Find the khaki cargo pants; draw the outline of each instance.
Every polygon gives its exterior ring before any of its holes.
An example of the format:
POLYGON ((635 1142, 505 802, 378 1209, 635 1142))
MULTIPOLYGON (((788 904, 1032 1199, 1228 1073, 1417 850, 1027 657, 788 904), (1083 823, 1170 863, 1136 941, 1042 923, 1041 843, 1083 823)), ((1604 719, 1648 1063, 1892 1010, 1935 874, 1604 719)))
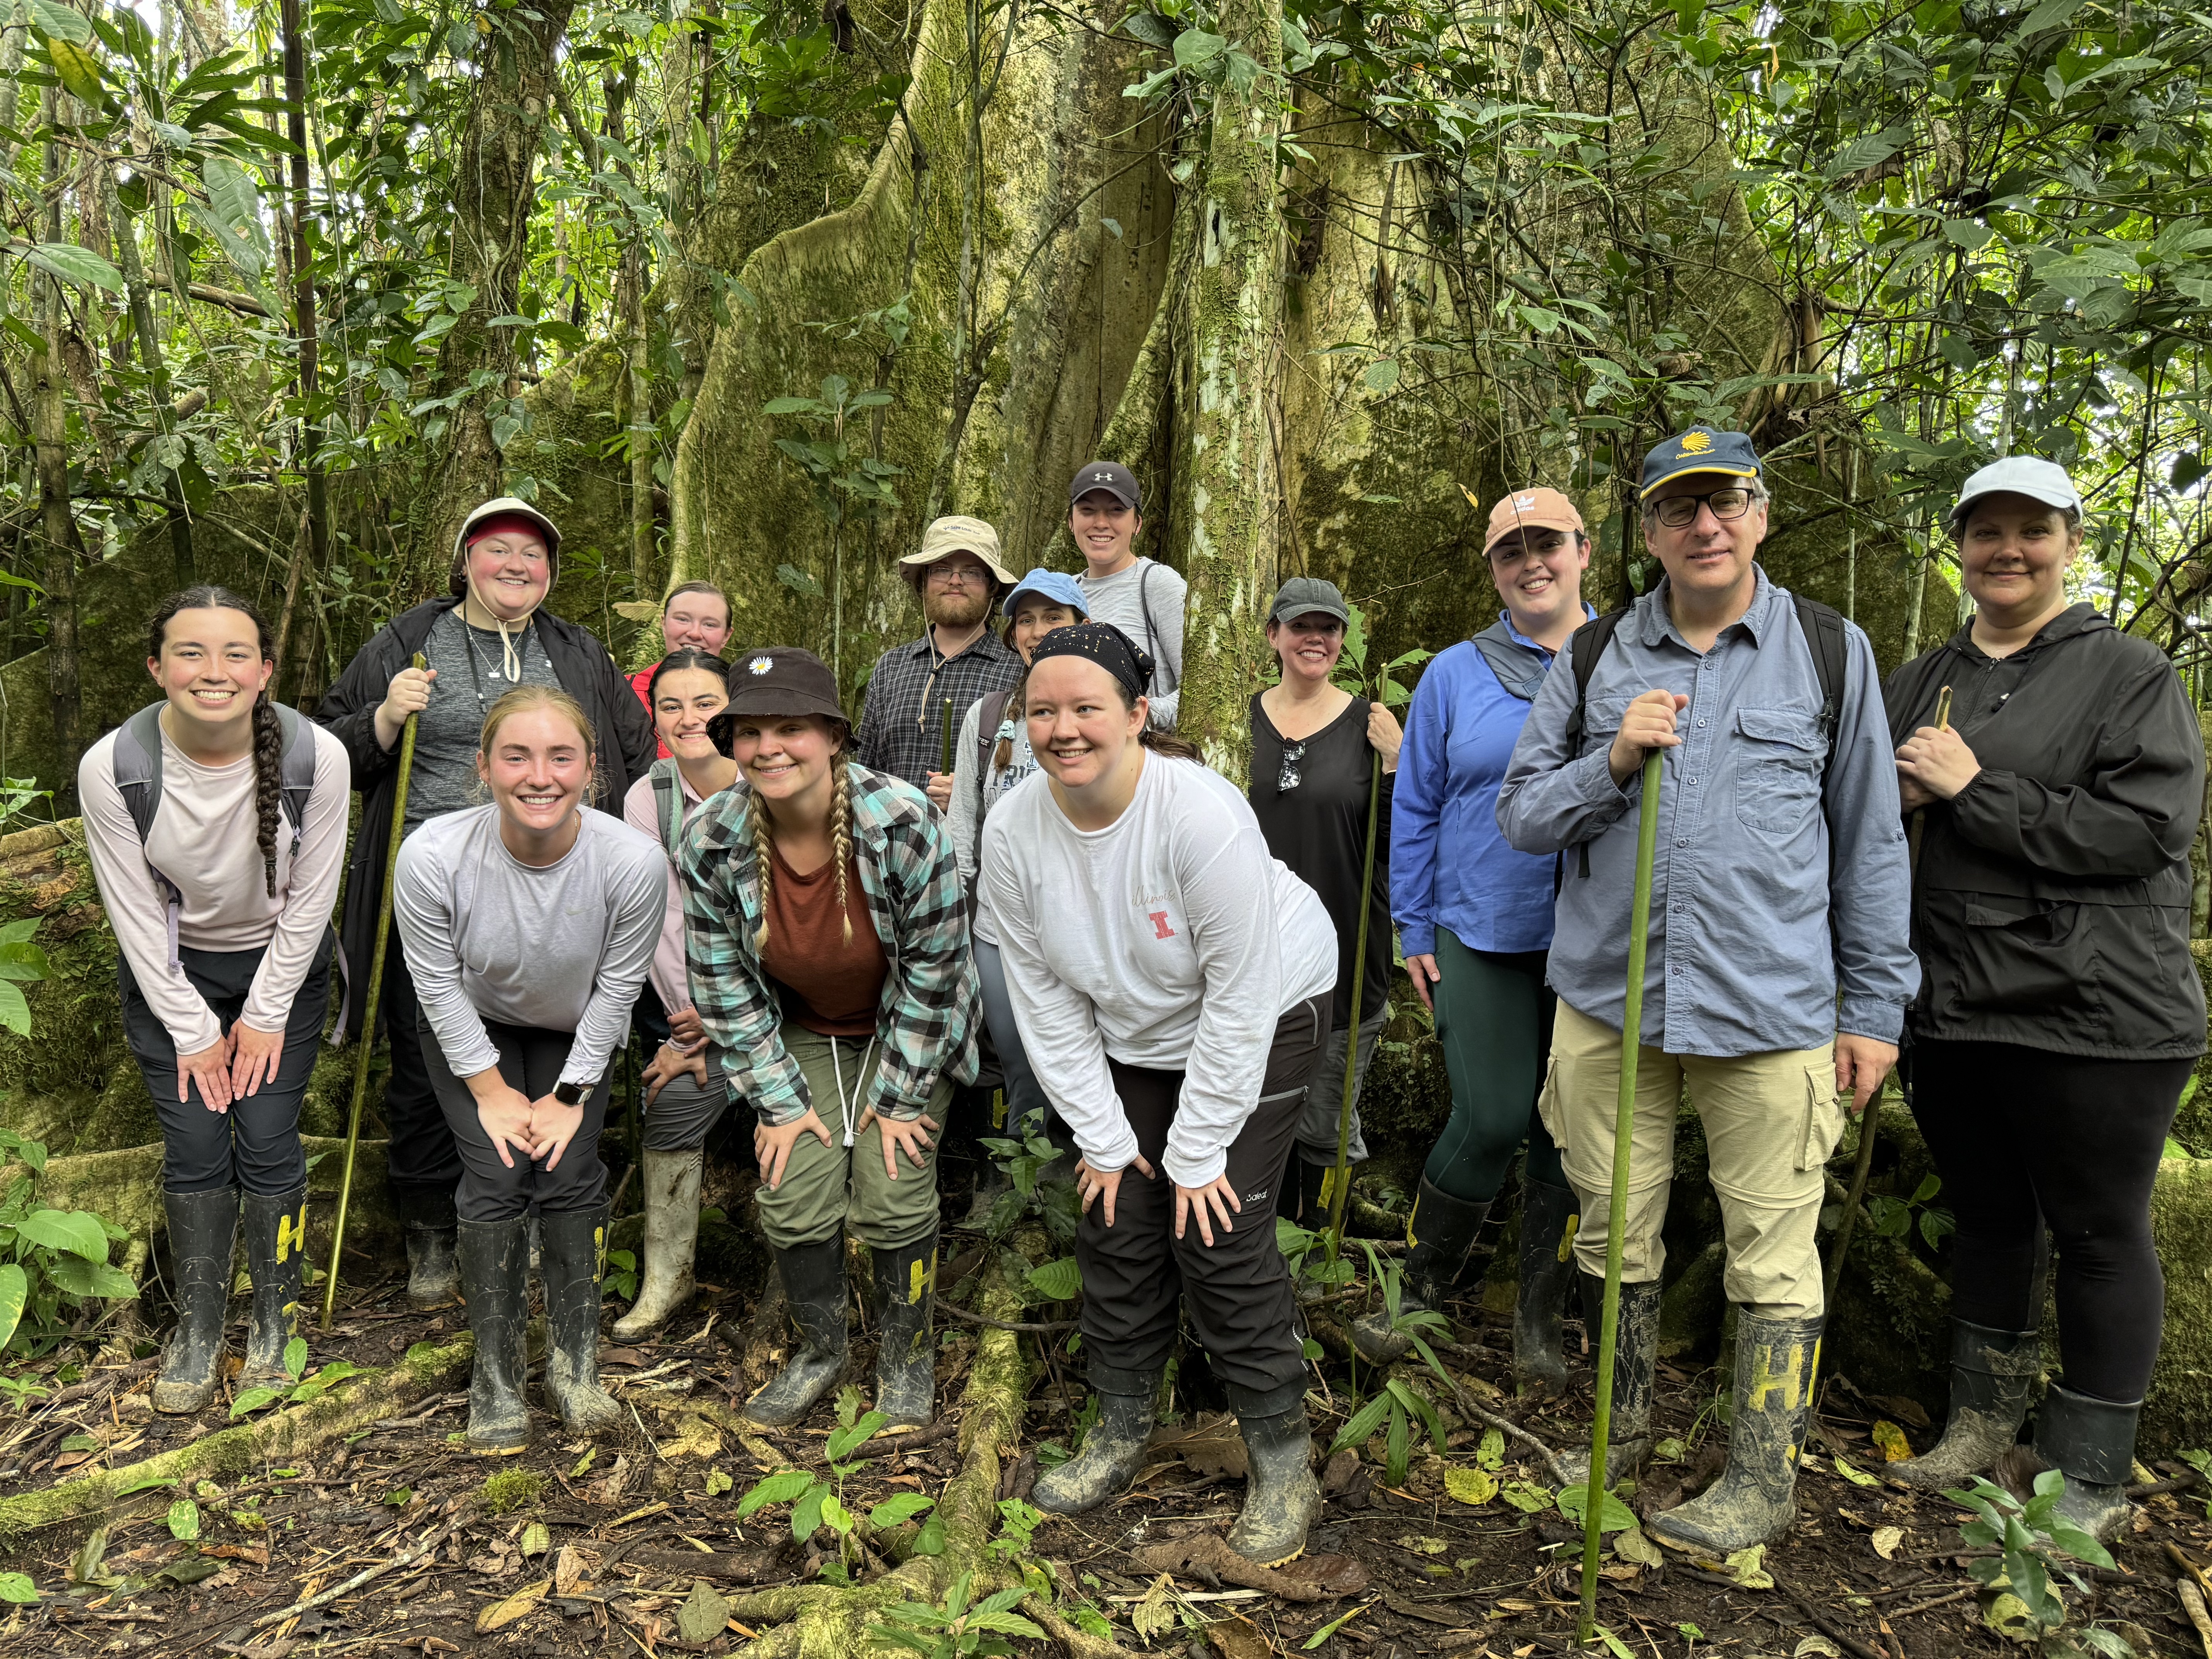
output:
MULTIPOLYGON (((1824 1312, 1821 1267, 1814 1234, 1824 1197, 1824 1166, 1848 1119, 1848 1103, 1836 1097, 1832 1044, 1725 1058, 1671 1055, 1646 1044, 1639 1053, 1623 1251, 1623 1282, 1656 1282, 1666 1258, 1661 1234, 1668 1209, 1679 1099, 1686 1083, 1707 1136, 1711 1180, 1723 1212, 1726 1249, 1724 1285, 1729 1299, 1771 1318, 1812 1317, 1824 1312)), ((1582 1206, 1575 1248, 1581 1271, 1601 1278, 1604 1273, 1620 1077, 1620 1033, 1560 1002, 1539 1110, 1561 1152, 1565 1170, 1582 1206)))
POLYGON ((781 1032, 787 1050, 804 1072, 815 1111, 831 1133, 832 1145, 826 1147, 810 1132, 795 1141, 778 1188, 759 1187, 756 1201, 769 1246, 781 1250, 826 1242, 845 1230, 872 1249, 894 1249, 920 1242, 937 1231, 939 1217, 936 1158, 952 1095, 951 1081, 940 1076, 926 1115, 938 1124, 924 1168, 916 1168, 899 1152, 896 1180, 886 1176, 880 1131, 873 1121, 846 1148, 840 1100, 861 1102, 850 1114, 857 1127, 880 1062, 882 1044, 865 1039, 826 1037, 787 1023, 781 1032))

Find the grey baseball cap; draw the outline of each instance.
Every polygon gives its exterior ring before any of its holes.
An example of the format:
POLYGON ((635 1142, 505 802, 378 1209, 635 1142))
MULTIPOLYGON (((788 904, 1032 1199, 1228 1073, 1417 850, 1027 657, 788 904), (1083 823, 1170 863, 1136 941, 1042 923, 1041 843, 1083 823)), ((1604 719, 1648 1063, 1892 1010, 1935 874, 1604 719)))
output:
POLYGON ((1968 477, 1948 514, 1948 526, 1955 536, 1974 501, 1999 492, 2021 495, 2049 506, 2081 511, 2081 498, 2066 471, 2056 463, 2039 457, 2008 456, 1983 466, 1968 477))
POLYGON ((1078 469, 1070 483, 1069 499, 1071 506, 1095 489, 1106 491, 1133 511, 1141 512, 1141 489, 1133 472, 1122 464, 1110 461, 1092 461, 1078 469))
POLYGON ((1284 581, 1268 612, 1269 623, 1285 623, 1302 616, 1317 614, 1330 616, 1349 627, 1351 612, 1337 586, 1323 579, 1297 575, 1284 581))

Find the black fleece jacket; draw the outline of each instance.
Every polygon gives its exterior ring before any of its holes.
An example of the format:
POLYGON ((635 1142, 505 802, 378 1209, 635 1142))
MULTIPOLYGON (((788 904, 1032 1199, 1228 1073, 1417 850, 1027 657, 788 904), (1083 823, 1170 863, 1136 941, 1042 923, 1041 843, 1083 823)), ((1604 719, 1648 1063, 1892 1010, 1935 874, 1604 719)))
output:
POLYGON ((1994 1041, 2087 1057, 2168 1059, 2200 1055, 2206 1048, 2206 1003, 2189 952, 2190 849, 2205 805, 2206 750, 2196 714, 2169 660, 2150 641, 2115 630, 2090 604, 2069 607, 2014 655, 1991 659, 1972 641, 1972 627, 1897 670, 1884 687, 1893 743, 1932 723, 1940 687, 1953 688, 1952 722, 1979 762, 1981 771, 1954 800, 1928 806, 1914 892, 1913 941, 1924 967, 1921 991, 1907 1017, 1914 1037, 1994 1041))
MULTIPOLYGON (((450 596, 420 604, 393 620, 362 647, 322 702, 315 718, 343 742, 350 759, 353 787, 364 795, 362 821, 350 855, 340 939, 349 967, 348 1027, 359 1031, 385 879, 396 785, 398 744, 386 751, 375 739, 374 716, 393 677, 410 662, 438 617, 459 603, 450 596)), ((540 610, 531 618, 562 687, 577 699, 595 728, 600 804, 617 814, 630 783, 647 771, 655 756, 655 737, 642 705, 602 642, 590 630, 540 610)), ((396 937, 387 944, 387 956, 398 947, 396 937)))

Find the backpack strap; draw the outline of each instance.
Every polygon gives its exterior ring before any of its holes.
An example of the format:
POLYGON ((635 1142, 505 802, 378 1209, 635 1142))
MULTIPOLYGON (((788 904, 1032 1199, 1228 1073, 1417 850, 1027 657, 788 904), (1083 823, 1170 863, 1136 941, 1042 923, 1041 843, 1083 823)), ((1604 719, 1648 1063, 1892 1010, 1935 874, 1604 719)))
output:
POLYGON ((1504 618, 1473 636, 1473 643, 1492 671, 1503 690, 1521 701, 1532 702, 1548 671, 1550 662, 1540 653, 1534 653, 1514 640, 1504 618))
POLYGON ((1844 618, 1833 608, 1793 591, 1791 596, 1798 623, 1812 652, 1823 702, 1816 720, 1826 746, 1822 765, 1822 787, 1825 798, 1832 769, 1842 698, 1844 693, 1848 654, 1844 618))
POLYGON ((989 776, 991 759, 1000 726, 1004 723, 1006 708, 1011 697, 1012 688, 1008 687, 986 695, 978 703, 976 734, 979 779, 989 776))
MULTIPOLYGON (((113 780, 132 819, 144 854, 162 794, 162 739, 158 720, 167 701, 147 705, 128 719, 118 731, 112 755, 113 780)), ((147 858, 148 869, 166 896, 168 968, 173 971, 181 970, 179 935, 182 896, 180 888, 147 858)))
MULTIPOLYGON (((1148 586, 1150 574, 1155 564, 1154 561, 1146 557, 1141 562, 1139 572, 1139 609, 1146 633, 1145 650, 1154 659, 1156 674, 1168 668, 1158 648, 1157 642, 1158 631, 1149 607, 1148 586)), ((1180 690, 1180 676, 1177 672, 1176 684, 1166 689, 1171 693, 1180 690)))
MULTIPOLYGON (((1581 744, 1585 732, 1587 692, 1597 664, 1628 611, 1626 608, 1606 612, 1580 625, 1569 641, 1577 692, 1565 729, 1570 758, 1579 758, 1581 744)), ((1577 847, 1577 876, 1584 879, 1590 874, 1587 841, 1577 847)))
POLYGON ((290 856, 296 860, 303 840, 305 818, 313 788, 318 756, 313 735, 305 719, 291 706, 273 703, 283 735, 280 802, 292 826, 290 856))
POLYGON ((664 852, 673 860, 683 820, 682 785, 677 773, 678 763, 672 757, 655 760, 649 771, 655 802, 657 820, 664 852))

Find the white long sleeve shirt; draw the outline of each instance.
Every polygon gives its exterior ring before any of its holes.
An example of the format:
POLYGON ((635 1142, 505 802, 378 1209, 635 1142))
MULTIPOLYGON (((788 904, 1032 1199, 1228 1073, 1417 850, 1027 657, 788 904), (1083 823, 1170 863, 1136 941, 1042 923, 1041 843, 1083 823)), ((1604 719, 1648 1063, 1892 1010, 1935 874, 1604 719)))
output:
POLYGON ((162 731, 162 793, 144 848, 113 775, 114 732, 87 750, 79 766, 78 794, 87 846, 106 915, 141 992, 181 1054, 199 1053, 222 1037, 222 1024, 181 969, 169 967, 167 894, 152 872, 160 868, 182 892, 177 943, 185 949, 236 953, 267 946, 239 1018, 263 1033, 286 1030, 293 1001, 328 931, 343 868, 350 787, 350 764, 340 739, 311 723, 317 762, 296 862, 291 854, 292 827, 280 815, 276 840, 276 896, 270 896, 260 848, 255 770, 252 755, 216 768, 196 763, 162 731))
POLYGON ((498 805, 489 803, 430 819, 404 841, 398 857, 393 911, 418 1000, 451 1071, 463 1079, 497 1066, 500 1054, 484 1029, 484 1020, 574 1034, 559 1081, 596 1085, 627 1034, 631 1009, 647 975, 665 913, 667 862, 658 842, 603 811, 583 809, 580 831, 568 854, 548 866, 526 866, 507 851, 501 837, 498 805))
POLYGON ((1017 1022, 1031 1065, 1091 1168, 1109 1173, 1129 1164, 1139 1149, 1114 1087, 1108 1061, 1185 1073, 1163 1162, 1168 1176, 1184 1187, 1203 1186, 1223 1173, 1226 1151, 1256 1106, 1277 1021, 1292 1006, 1334 988, 1337 950, 1334 927, 1316 894, 1270 854, 1249 803, 1230 782, 1197 763, 1147 754, 1131 805, 1110 827, 1092 832, 1074 828, 1039 775, 1013 787, 985 819, 978 897, 999 942, 1017 1022))
MULTIPOLYGON (((674 862, 674 847, 664 847, 667 870, 664 919, 649 969, 649 978, 666 1012, 672 1013, 693 1006, 686 966, 681 883, 674 862)), ((624 797, 623 816, 625 823, 660 842, 659 804, 650 771, 633 783, 624 797)), ((678 767, 679 829, 702 799, 678 767)))

